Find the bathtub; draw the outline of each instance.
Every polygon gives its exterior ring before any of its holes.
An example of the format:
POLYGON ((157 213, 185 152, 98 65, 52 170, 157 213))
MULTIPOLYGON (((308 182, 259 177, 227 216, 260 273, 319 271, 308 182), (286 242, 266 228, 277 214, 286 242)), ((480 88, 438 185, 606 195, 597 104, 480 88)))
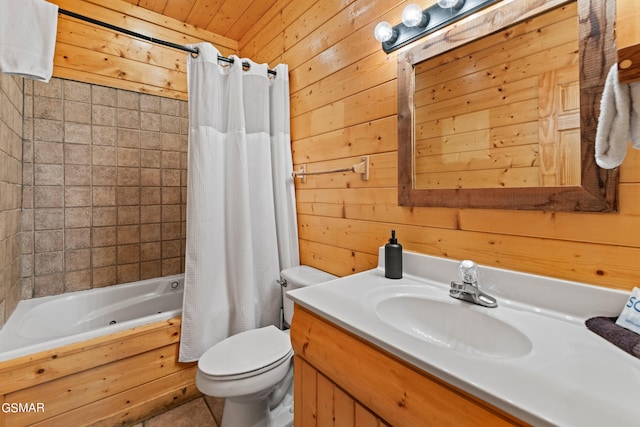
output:
POLYGON ((21 301, 0 332, 0 362, 26 355, 40 352, 93 338, 176 317, 181 315, 184 284, 184 275, 180 274, 107 287, 21 301))
POLYGON ((183 289, 183 275, 176 275, 86 291, 22 301, 0 332, 0 400, 9 410, 0 410, 0 427, 19 427, 42 425, 49 427, 63 427, 79 425, 132 425, 191 400, 201 395, 195 384, 197 363, 181 363, 178 359, 181 328, 181 312, 183 289), (32 404, 44 410, 11 411, 21 405, 32 404))

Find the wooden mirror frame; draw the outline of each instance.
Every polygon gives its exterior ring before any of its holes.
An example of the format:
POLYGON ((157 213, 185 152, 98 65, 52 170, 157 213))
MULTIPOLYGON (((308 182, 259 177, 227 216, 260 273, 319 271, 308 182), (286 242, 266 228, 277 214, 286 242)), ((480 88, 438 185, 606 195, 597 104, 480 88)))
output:
POLYGON ((600 100, 608 70, 615 61, 614 29, 615 17, 615 2, 607 1, 577 0, 579 37, 580 82, 581 186, 472 189, 414 189, 414 125, 413 121, 414 65, 422 61, 555 8, 572 2, 565 0, 503 0, 503 1, 460 22, 431 35, 414 47, 398 55, 398 203, 402 206, 418 206, 559 211, 609 212, 617 210, 618 169, 607 170, 599 168, 595 161, 595 139, 600 100))

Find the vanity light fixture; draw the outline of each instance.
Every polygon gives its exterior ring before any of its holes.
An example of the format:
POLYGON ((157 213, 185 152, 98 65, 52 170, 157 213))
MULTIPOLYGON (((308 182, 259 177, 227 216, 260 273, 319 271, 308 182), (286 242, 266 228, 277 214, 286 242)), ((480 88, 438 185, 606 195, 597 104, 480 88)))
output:
POLYGON ((385 52, 389 53, 462 18, 478 11, 501 0, 437 0, 437 3, 423 10, 417 4, 410 4, 402 11, 402 22, 395 26, 384 21, 377 24, 374 30, 375 39, 380 41, 385 52))
POLYGON ((442 8, 450 8, 457 9, 461 8, 464 4, 464 0, 437 0, 437 4, 442 8))

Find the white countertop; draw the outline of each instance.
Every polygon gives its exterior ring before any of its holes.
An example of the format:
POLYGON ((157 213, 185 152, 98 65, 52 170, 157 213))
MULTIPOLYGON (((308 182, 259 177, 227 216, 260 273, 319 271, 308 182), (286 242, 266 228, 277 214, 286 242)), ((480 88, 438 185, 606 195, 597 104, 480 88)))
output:
MULTIPOLYGON (((385 279, 383 260, 378 268, 318 285, 291 291, 287 294, 298 304, 397 356, 411 364, 533 425, 581 426, 609 426, 638 425, 640 418, 640 360, 624 352, 586 328, 583 321, 594 316, 617 316, 627 300, 629 293, 572 282, 480 266, 480 289, 498 299, 498 308, 487 308, 452 299, 448 296, 450 280, 457 280, 456 268, 458 261, 405 252, 403 256, 404 274, 402 280, 385 279), (456 304, 463 304, 510 325, 525 335, 531 342, 531 352, 513 357, 489 357, 442 346, 400 331, 381 320, 374 308, 375 302, 390 296, 415 293, 417 290, 456 304)), ((384 260, 384 253, 381 247, 379 259, 384 260)))

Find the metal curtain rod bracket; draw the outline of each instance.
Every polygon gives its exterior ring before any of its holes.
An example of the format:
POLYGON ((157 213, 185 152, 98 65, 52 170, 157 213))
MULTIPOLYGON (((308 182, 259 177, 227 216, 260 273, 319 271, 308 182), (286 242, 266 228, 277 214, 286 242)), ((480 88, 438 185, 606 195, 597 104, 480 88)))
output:
MULTIPOLYGON (((59 7, 58 13, 87 22, 132 36, 147 41, 187 52, 189 52, 193 57, 197 57, 199 53, 199 49, 194 47, 186 46, 158 39, 138 33, 107 23, 60 8, 59 7)), ((232 64, 234 63, 234 59, 221 56, 218 56, 218 60, 232 64)), ((277 74, 275 70, 268 69, 268 73, 275 76, 277 74)), ((242 66, 249 69, 250 65, 248 62, 243 62, 242 66)))
POLYGON ((355 164, 348 168, 342 168, 323 171, 307 172, 306 164, 301 165, 301 169, 291 172, 294 179, 297 177, 301 178, 301 183, 306 183, 306 176, 313 175, 330 174, 337 173, 350 172, 359 173, 362 181, 368 181, 369 177, 369 156, 361 156, 361 163, 355 164))

